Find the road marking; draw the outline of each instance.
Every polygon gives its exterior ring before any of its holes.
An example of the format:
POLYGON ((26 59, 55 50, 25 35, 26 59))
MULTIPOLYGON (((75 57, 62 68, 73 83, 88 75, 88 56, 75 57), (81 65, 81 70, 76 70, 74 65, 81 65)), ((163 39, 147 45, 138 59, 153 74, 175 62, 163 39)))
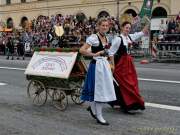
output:
POLYGON ((159 104, 151 103, 145 103, 145 106, 147 106, 151 107, 164 109, 171 110, 180 111, 180 107, 176 106, 172 106, 159 104))
POLYGON ((8 84, 5 83, 0 83, 0 86, 4 86, 8 84))
MULTIPOLYGON (((180 107, 176 106, 172 106, 159 104, 153 103, 145 103, 145 105, 151 107, 164 109, 171 110, 180 111, 180 107)), ((176 81, 166 80, 150 79, 144 78, 138 78, 138 80, 145 81, 154 82, 158 82, 169 83, 180 84, 180 81, 176 81)), ((4 69, 15 70, 25 71, 25 69, 24 68, 20 68, 6 67, 0 67, 0 69, 4 69)), ((6 83, 0 83, 0 86, 8 85, 6 83)))
MULTIPOLYGON (((138 80, 143 81, 156 82, 167 83, 180 84, 180 81, 164 80, 156 79, 142 78, 138 78, 138 80)), ((24 71, 27 69, 23 68, 19 68, 9 67, 0 67, 0 69, 4 69, 15 70, 24 71)))
POLYGON ((25 69, 24 68, 20 68, 8 67, 0 67, 0 69, 4 69, 15 70, 25 71, 25 69))
POLYGON ((178 81, 166 80, 152 79, 142 78, 138 78, 138 80, 145 81, 156 82, 169 83, 180 84, 180 81, 178 81))

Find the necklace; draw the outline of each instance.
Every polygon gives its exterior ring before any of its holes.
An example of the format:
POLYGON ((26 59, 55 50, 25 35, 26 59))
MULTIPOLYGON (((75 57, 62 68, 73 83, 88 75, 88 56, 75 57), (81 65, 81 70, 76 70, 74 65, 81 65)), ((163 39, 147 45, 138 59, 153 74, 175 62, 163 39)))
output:
POLYGON ((104 33, 100 33, 99 31, 99 35, 104 38, 105 36, 105 34, 104 33))
POLYGON ((99 37, 101 42, 103 46, 107 44, 107 40, 105 34, 103 34, 99 32, 98 34, 102 37, 101 38, 99 37))

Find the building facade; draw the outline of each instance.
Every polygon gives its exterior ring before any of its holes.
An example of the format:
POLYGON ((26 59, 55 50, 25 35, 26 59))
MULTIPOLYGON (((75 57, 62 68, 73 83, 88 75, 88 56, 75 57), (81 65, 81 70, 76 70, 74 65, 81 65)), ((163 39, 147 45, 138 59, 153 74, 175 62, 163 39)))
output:
MULTIPOLYGON (((48 16, 59 14, 66 15, 75 15, 79 13, 83 13, 86 17, 90 17, 107 16, 107 15, 111 16, 118 17, 125 13, 130 13, 134 16, 135 16, 140 12, 143 2, 143 0, 0 0, 0 20, 6 23, 12 22, 15 27, 17 27, 20 25, 23 20, 31 20, 41 15, 48 16)), ((153 16, 167 16, 176 15, 179 13, 180 5, 180 0, 156 0, 154 4, 152 12, 153 16)))

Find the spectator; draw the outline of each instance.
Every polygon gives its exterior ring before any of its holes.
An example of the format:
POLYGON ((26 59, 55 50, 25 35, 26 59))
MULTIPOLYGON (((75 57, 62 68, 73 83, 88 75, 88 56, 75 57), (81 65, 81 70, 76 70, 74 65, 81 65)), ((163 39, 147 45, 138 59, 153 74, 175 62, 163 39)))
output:
POLYGON ((9 59, 10 54, 12 57, 11 59, 13 60, 15 58, 13 57, 14 51, 14 46, 13 39, 10 37, 8 37, 8 40, 6 45, 7 49, 7 58, 5 59, 9 59))
POLYGON ((166 24, 165 24, 163 19, 161 19, 161 24, 159 26, 160 33, 164 34, 165 32, 166 34, 167 26, 166 24))
POLYGON ((180 21, 180 11, 179 13, 176 17, 176 21, 180 21))

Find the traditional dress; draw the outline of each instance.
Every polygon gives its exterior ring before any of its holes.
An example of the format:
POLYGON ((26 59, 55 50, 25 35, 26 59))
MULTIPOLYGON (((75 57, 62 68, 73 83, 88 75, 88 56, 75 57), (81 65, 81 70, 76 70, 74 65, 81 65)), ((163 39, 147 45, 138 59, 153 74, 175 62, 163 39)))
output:
POLYGON ((121 33, 120 37, 116 37, 112 42, 112 45, 109 51, 109 55, 112 56, 114 56, 115 60, 115 66, 114 77, 116 81, 116 83, 114 83, 116 91, 117 100, 113 102, 110 102, 111 105, 120 105, 122 108, 123 109, 127 111, 132 110, 136 110, 140 109, 143 110, 145 109, 144 102, 143 98, 140 96, 139 91, 137 76, 137 75, 133 61, 132 57, 128 54, 128 44, 132 44, 132 42, 141 37, 144 35, 143 32, 138 32, 138 33, 127 35, 129 36, 125 36, 122 34, 121 33))
MULTIPOLYGON (((93 58, 90 63, 88 71, 82 93, 81 99, 85 101, 88 101, 93 102, 91 101, 100 102, 107 102, 116 100, 116 97, 113 82, 113 76, 111 71, 110 66, 108 62, 106 57, 100 56, 96 57, 93 57, 93 58)), ((105 45, 103 45, 98 35, 99 34, 93 34, 87 39, 86 43, 89 45, 91 45, 91 49, 92 53, 96 53, 103 50, 105 45)))

